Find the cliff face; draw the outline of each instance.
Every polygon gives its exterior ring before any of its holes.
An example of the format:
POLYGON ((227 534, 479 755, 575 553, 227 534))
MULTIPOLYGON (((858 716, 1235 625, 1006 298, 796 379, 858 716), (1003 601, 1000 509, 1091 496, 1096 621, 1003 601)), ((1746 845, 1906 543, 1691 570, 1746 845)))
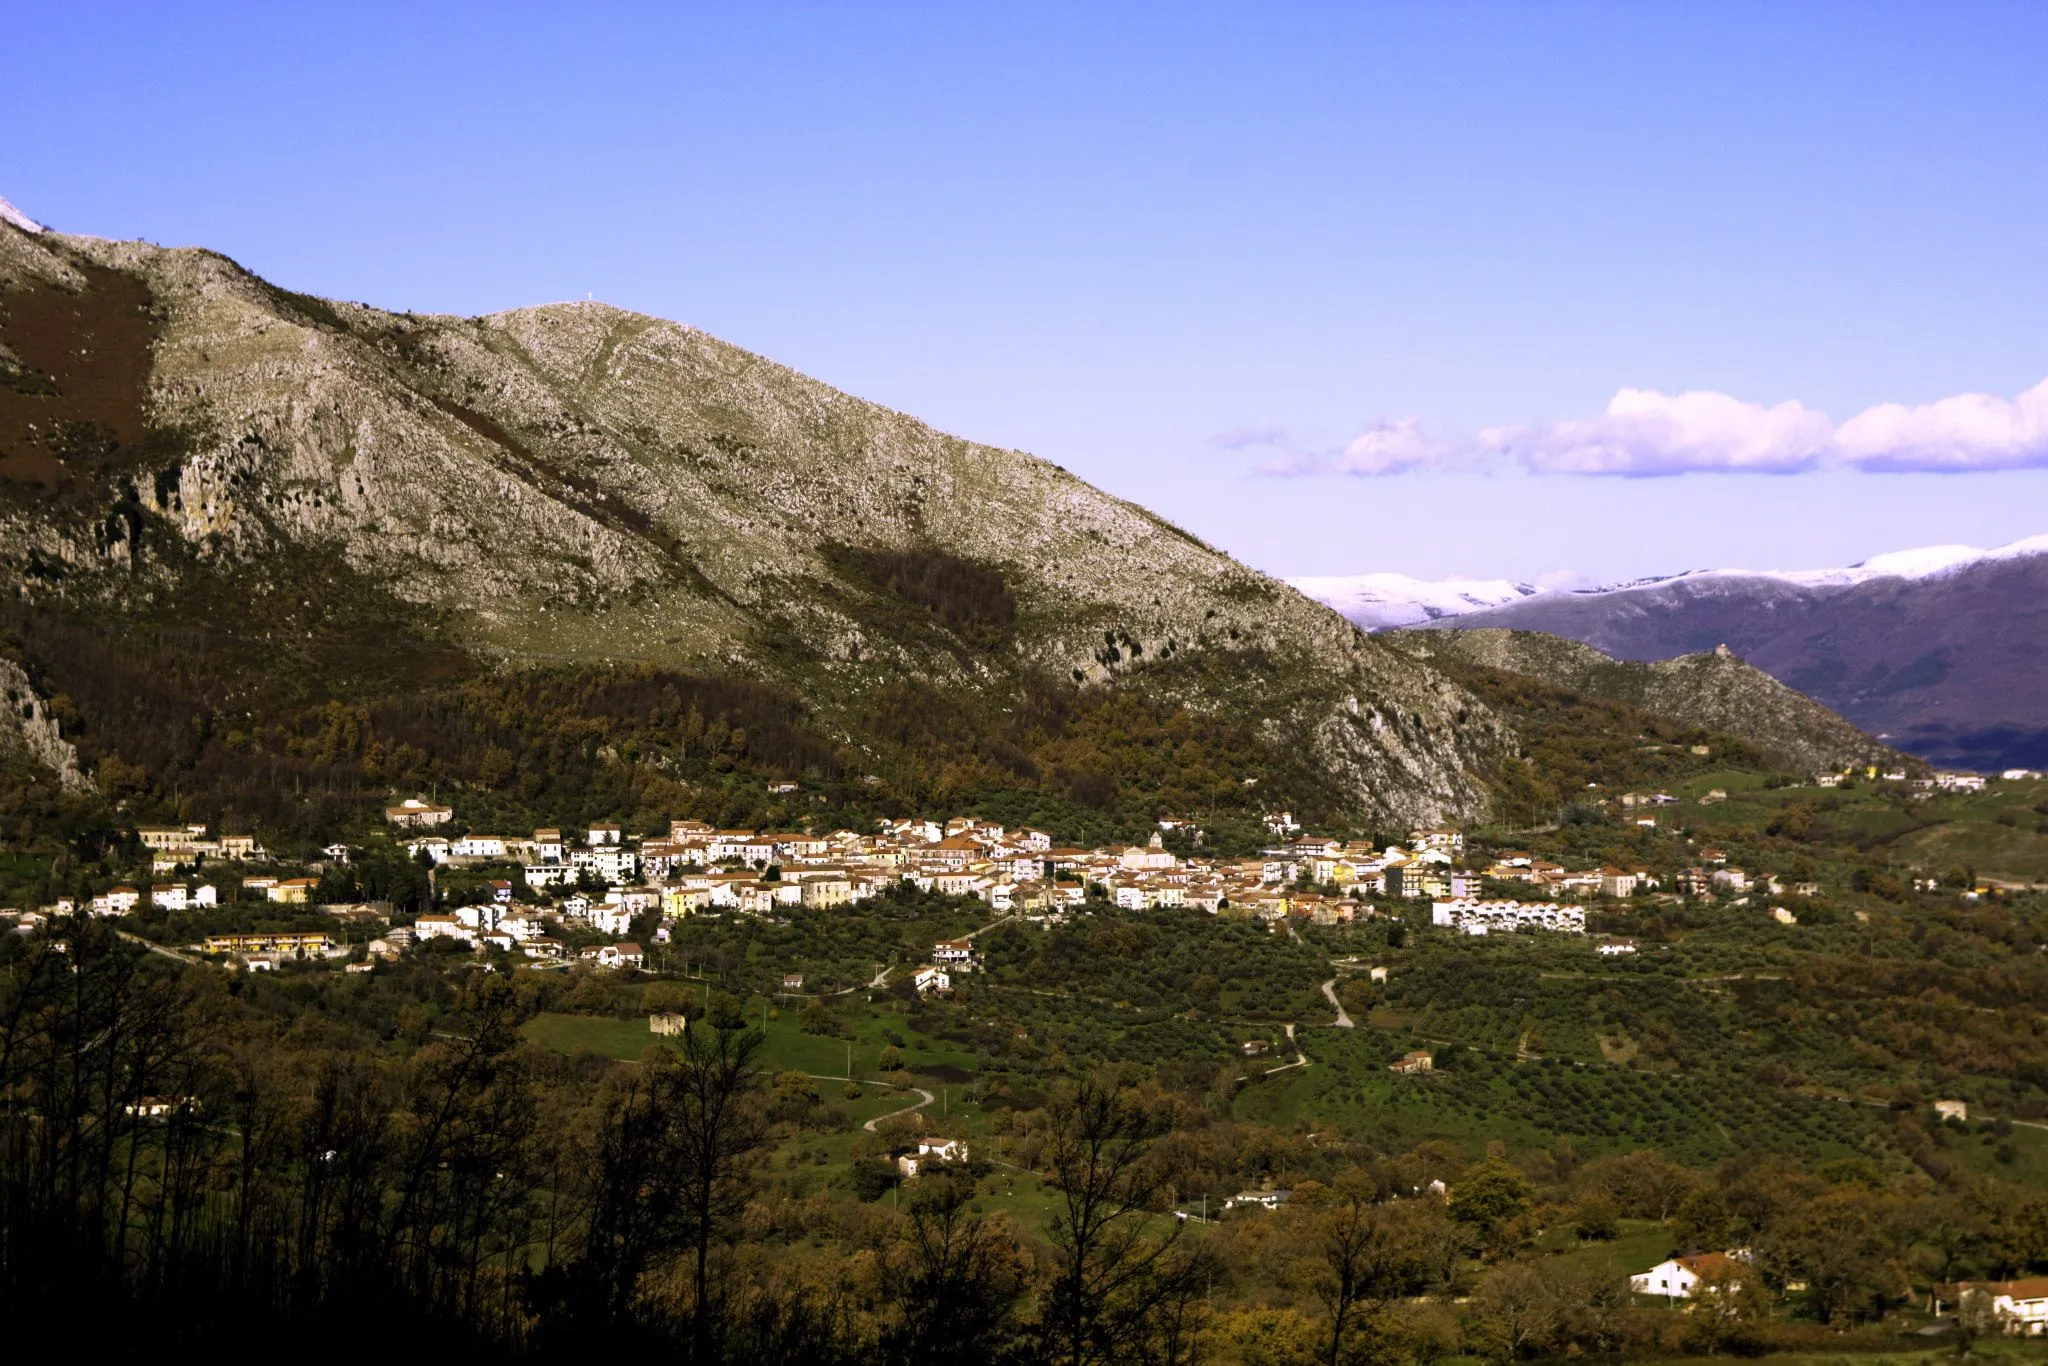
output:
POLYGON ((1534 677, 1554 686, 1633 705, 1664 719, 1741 738, 1789 769, 1811 773, 1837 771, 1856 764, 1895 762, 1902 757, 1810 698, 1800 694, 1731 653, 1711 650, 1656 662, 1621 662, 1579 642, 1534 631, 1483 628, 1402 632, 1385 638, 1423 658, 1459 661, 1469 666, 1534 677))
MULTIPOLYGON (((1127 687, 1242 721, 1321 771, 1359 817, 1415 821, 1480 813, 1479 774, 1512 745, 1496 718, 1436 671, 1162 521, 1035 458, 950 437, 686 327, 594 304, 549 305, 481 318, 415 317, 285 293, 212 253, 26 232, 0 223, 0 560, 25 611, 147 602, 193 617, 197 578, 239 585, 204 599, 210 627, 322 632, 370 595, 397 604, 403 633, 497 668, 623 660, 760 679, 805 699, 841 740, 860 747, 863 709, 880 690, 907 680, 1002 701, 1028 677, 1080 688, 1127 687)), ((368 625, 350 666, 368 678, 379 668, 368 625)))

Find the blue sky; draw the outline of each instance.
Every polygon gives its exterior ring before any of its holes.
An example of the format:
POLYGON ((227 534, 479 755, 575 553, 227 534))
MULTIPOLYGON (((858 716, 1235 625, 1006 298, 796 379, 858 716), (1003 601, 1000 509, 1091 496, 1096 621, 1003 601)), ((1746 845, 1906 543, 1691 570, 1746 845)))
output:
POLYGON ((286 286, 394 307, 472 313, 585 294, 684 321, 962 435, 1043 454, 1271 571, 1607 580, 1708 564, 1806 568, 1936 541, 1991 544, 2048 531, 2048 445, 2019 397, 2048 378, 2048 6, 2029 4, 1205 6, 51 6, 0 0, 0 88, 8 92, 0 194, 60 229, 214 246, 286 286), (1667 400, 1692 390, 1729 397, 1681 411, 1667 400), (1646 409, 1609 412, 1621 390, 1647 391, 1646 409), (1926 406, 1963 393, 1995 398, 1968 410, 1926 406))

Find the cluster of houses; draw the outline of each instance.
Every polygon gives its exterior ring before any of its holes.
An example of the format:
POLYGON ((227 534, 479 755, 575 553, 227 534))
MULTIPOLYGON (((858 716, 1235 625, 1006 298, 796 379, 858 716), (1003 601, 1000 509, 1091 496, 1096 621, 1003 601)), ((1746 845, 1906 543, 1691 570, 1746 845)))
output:
MULTIPOLYGON (((1046 832, 964 817, 945 821, 896 819, 869 833, 841 830, 827 834, 717 829, 699 821, 674 821, 665 835, 635 840, 613 825, 592 826, 577 840, 549 827, 529 836, 419 834, 407 847, 439 865, 516 863, 526 886, 541 893, 597 883, 611 888, 598 899, 571 897, 563 912, 619 931, 641 911, 657 907, 670 918, 710 909, 770 914, 782 907, 832 908, 862 902, 906 881, 926 890, 981 899, 998 911, 1053 911, 1080 905, 1092 893, 1130 910, 1181 907, 1338 924, 1370 912, 1362 898, 1477 900, 1487 879, 1522 882, 1552 900, 1570 896, 1628 896, 1657 882, 1646 870, 1572 870, 1522 854, 1508 853, 1482 871, 1463 868, 1464 835, 1455 829, 1415 830, 1405 847, 1302 836, 1283 840, 1249 858, 1182 857, 1164 846, 1163 833, 1182 824, 1168 818, 1146 844, 1090 849, 1059 846, 1046 832)), ((393 821, 419 826, 442 809, 424 804, 390 808, 393 821)), ((1571 916, 1528 916, 1530 926, 1561 924, 1571 916)))
MULTIPOLYGON (((2001 1330, 2010 1335, 2035 1337, 2048 1335, 2048 1276, 2004 1281, 1966 1282, 1935 1285, 1933 1303, 1937 1316, 1953 1313, 1968 1300, 1978 1300, 1988 1308, 2001 1330)), ((1726 1252, 1712 1251, 1673 1257, 1629 1278, 1634 1293, 1688 1301, 1703 1298, 1718 1288, 1734 1286, 1753 1273, 1748 1249, 1734 1249, 1726 1252)))
POLYGON ((137 831, 138 839, 152 851, 154 868, 157 873, 168 873, 208 861, 259 862, 269 857, 260 843, 252 835, 228 835, 210 836, 205 824, 189 824, 181 826, 143 827, 137 831))
MULTIPOLYGON (((125 883, 93 897, 85 907, 93 915, 117 917, 135 913, 144 903, 166 911, 181 911, 214 908, 220 904, 219 888, 213 883, 153 883, 146 893, 125 883)), ((270 876, 253 876, 240 879, 244 895, 282 904, 307 904, 319 881, 311 877, 281 878, 270 876)), ((57 914, 69 914, 78 908, 71 898, 61 898, 51 907, 57 914)))
MULTIPOLYGON (((1328 925, 1384 913, 1374 901, 1429 900, 1434 924, 1474 935, 1526 931, 1584 934, 1585 911, 1566 902, 1593 897, 1627 898, 1662 885, 1647 868, 1571 868, 1519 851, 1502 851, 1483 867, 1467 867, 1465 834, 1454 828, 1415 829, 1403 845, 1307 836, 1287 812, 1266 818, 1274 842, 1249 858, 1187 857, 1166 847, 1164 836, 1190 823, 1167 817, 1145 843, 1089 849, 1059 845, 1047 832, 972 818, 889 820, 866 833, 733 830, 691 820, 674 820, 663 834, 640 837, 604 822, 574 833, 547 826, 523 836, 452 832, 452 807, 413 797, 384 811, 411 853, 439 867, 507 868, 484 902, 421 917, 411 931, 419 941, 445 939, 559 960, 568 955, 557 935, 565 921, 610 939, 606 966, 637 965, 643 952, 625 938, 642 916, 658 911, 657 925, 700 912, 776 913, 785 908, 827 909, 859 904, 905 883, 944 894, 979 898, 996 912, 1052 916, 1097 896, 1131 911, 1177 907, 1328 925), (1503 900, 1504 883, 1527 891, 1503 900)), ((161 870, 268 857, 252 836, 209 836, 203 824, 138 830, 161 870)), ((114 887, 85 908, 110 917, 131 914, 145 904, 172 911, 212 907, 222 898, 217 880, 114 887)), ((1776 895, 1786 890, 1775 878, 1755 880, 1710 848, 1675 880, 1678 892, 1741 897, 1755 886, 1776 895)), ((284 904, 310 903, 318 884, 313 877, 244 876, 240 894, 284 904)), ((940 954, 920 975, 920 990, 947 990, 951 973, 972 965, 964 945, 956 962, 940 954)), ((1623 803, 1648 808, 1674 801, 1663 793, 1628 794, 1623 803)), ((332 861, 346 861, 347 848, 325 850, 332 861)), ((1801 882, 1792 892, 1812 896, 1818 887, 1801 882)))
MULTIPOLYGON (((268 861, 270 854, 253 835, 211 835, 204 823, 140 828, 134 833, 151 852, 153 872, 160 876, 188 872, 211 863, 247 863, 268 861)), ((213 908, 221 902, 219 880, 212 882, 177 881, 152 883, 146 890, 124 883, 94 897, 82 907, 92 914, 111 917, 127 916, 146 904, 163 910, 178 911, 213 908)), ((258 876, 240 877, 242 895, 279 903, 302 904, 311 901, 317 878, 258 876)), ((70 914, 82 908, 66 897, 48 909, 57 914, 70 914)), ((324 851, 330 857, 345 861, 346 850, 337 846, 324 851)))

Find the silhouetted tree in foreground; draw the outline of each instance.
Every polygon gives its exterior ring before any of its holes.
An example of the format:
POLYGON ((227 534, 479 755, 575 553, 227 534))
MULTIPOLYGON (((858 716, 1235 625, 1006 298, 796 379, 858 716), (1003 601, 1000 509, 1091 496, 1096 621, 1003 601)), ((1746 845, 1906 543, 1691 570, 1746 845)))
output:
POLYGON ((1184 1245, 1185 1224, 1160 1207, 1167 1184, 1162 1169, 1147 1160, 1150 1136, 1146 1116, 1129 1091, 1101 1077, 1089 1077, 1051 1102, 1047 1162, 1059 1193, 1059 1207, 1049 1231, 1056 1260, 1040 1327, 1040 1350, 1046 1360, 1076 1366, 1115 1362, 1177 1363, 1193 1359, 1193 1314, 1211 1268, 1199 1249, 1184 1245))

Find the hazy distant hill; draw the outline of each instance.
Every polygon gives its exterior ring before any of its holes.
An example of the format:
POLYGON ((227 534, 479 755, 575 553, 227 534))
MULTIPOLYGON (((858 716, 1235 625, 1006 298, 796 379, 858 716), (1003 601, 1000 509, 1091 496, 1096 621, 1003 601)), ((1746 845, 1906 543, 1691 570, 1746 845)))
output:
POLYGON ((1724 733, 1747 742, 1779 765, 1807 774, 1837 771, 1852 765, 1896 760, 1897 754, 1824 707, 1731 654, 1708 651, 1650 663, 1617 661, 1581 643, 1531 630, 1476 629, 1393 632, 1384 638, 1427 659, 1528 676, 1559 687, 1631 705, 1678 724, 1724 733))
POLYGON ((1170 753, 1176 708, 1244 744, 1205 780, 1204 799, 1265 800, 1312 787, 1361 820, 1473 815, 1485 802, 1479 776, 1510 744, 1502 725, 1468 693, 1303 596, 1041 460, 948 436, 686 327, 593 303, 555 304, 473 319, 399 314, 283 292, 211 252, 39 233, 0 222, 0 567, 11 587, 7 649, 59 708, 89 770, 113 755, 152 771, 231 772, 260 752, 288 787, 315 754, 327 775, 498 771, 511 761, 470 762, 500 721, 472 718, 458 741, 424 701, 396 721, 364 706, 506 669, 583 668, 625 661, 769 690, 746 703, 756 741, 783 716, 857 772, 945 771, 952 790, 1011 782, 1101 801, 1125 721, 1100 720, 1082 745, 1065 694, 1141 698, 1155 756, 1170 753))
POLYGON ((1854 570, 1779 575, 1718 571, 1588 593, 1546 594, 1442 622, 1458 629, 1501 627, 1540 631, 1585 642, 1619 659, 1651 660, 1725 645, 1762 670, 1813 697, 1887 743, 1939 763, 1990 769, 2048 764, 2048 538, 2035 538, 1995 552, 1933 551, 1882 557, 1854 570))

